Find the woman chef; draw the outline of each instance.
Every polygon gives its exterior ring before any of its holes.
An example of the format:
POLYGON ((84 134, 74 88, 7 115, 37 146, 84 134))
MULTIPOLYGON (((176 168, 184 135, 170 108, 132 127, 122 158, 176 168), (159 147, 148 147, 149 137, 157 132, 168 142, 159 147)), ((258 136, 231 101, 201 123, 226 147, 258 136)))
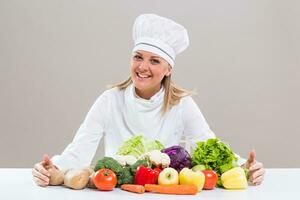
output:
MULTIPOLYGON (((100 140, 104 135, 105 151, 105 156, 114 156, 118 149, 125 140, 137 134, 142 134, 148 138, 158 140, 166 147, 179 144, 181 138, 184 136, 193 148, 196 141, 203 141, 216 136, 210 129, 201 112, 188 91, 177 86, 172 83, 171 78, 172 71, 176 55, 185 50, 189 44, 189 40, 187 32, 185 28, 179 24, 169 19, 152 14, 144 14, 137 17, 133 29, 133 34, 134 44, 130 72, 130 77, 125 81, 116 85, 99 96, 91 108, 71 143, 66 148, 61 155, 57 155, 49 159, 48 156, 44 156, 43 160, 35 165, 32 172, 35 183, 40 186, 47 186, 49 183, 49 174, 44 167, 46 165, 53 165, 60 169, 73 168, 78 168, 90 165, 98 146, 100 140)), ((250 151, 248 160, 242 166, 250 168, 250 181, 257 185, 263 181, 265 171, 262 164, 255 159, 255 151, 250 151)))

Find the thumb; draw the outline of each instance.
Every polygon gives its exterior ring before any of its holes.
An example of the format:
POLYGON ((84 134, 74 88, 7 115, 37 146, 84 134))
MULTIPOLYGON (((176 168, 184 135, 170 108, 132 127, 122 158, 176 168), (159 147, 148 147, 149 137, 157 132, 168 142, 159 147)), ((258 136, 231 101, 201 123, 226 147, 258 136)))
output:
POLYGON ((255 161, 256 154, 255 150, 251 150, 249 153, 249 155, 247 161, 247 166, 248 164, 247 168, 249 168, 251 164, 255 161))
POLYGON ((44 154, 43 157, 43 164, 47 166, 52 166, 53 165, 52 162, 47 154, 44 154))

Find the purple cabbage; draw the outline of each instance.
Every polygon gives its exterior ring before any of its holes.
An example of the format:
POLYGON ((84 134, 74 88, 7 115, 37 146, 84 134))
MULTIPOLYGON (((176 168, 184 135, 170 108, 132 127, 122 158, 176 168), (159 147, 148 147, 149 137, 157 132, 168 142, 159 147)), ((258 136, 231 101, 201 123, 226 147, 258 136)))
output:
POLYGON ((183 147, 175 145, 177 146, 171 146, 160 151, 163 153, 167 153, 170 158, 171 162, 169 167, 171 167, 175 169, 176 169, 179 173, 181 169, 186 168, 184 167, 190 168, 192 167, 192 163, 190 154, 183 148, 183 147))

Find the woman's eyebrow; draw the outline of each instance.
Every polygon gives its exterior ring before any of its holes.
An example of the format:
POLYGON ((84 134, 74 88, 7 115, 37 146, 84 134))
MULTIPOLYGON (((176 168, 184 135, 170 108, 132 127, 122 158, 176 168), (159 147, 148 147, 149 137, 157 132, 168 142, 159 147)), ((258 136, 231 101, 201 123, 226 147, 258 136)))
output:
MULTIPOLYGON (((149 58, 153 58, 160 59, 160 57, 158 56, 152 56, 149 58)), ((143 54, 137 51, 135 53, 140 55, 143 56, 143 54)))
POLYGON ((159 56, 151 56, 151 58, 161 59, 160 58, 159 56))

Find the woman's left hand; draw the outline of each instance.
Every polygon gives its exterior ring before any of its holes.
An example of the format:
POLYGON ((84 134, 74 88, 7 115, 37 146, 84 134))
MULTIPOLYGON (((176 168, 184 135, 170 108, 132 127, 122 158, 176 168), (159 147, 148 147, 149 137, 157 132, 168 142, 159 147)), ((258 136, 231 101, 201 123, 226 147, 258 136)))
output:
POLYGON ((249 156, 245 164, 242 165, 242 167, 249 169, 249 173, 250 175, 249 179, 252 184, 256 185, 260 185, 262 182, 264 178, 265 170, 262 163, 257 161, 255 158, 256 156, 256 154, 254 150, 252 150, 251 152, 250 150, 249 156))

